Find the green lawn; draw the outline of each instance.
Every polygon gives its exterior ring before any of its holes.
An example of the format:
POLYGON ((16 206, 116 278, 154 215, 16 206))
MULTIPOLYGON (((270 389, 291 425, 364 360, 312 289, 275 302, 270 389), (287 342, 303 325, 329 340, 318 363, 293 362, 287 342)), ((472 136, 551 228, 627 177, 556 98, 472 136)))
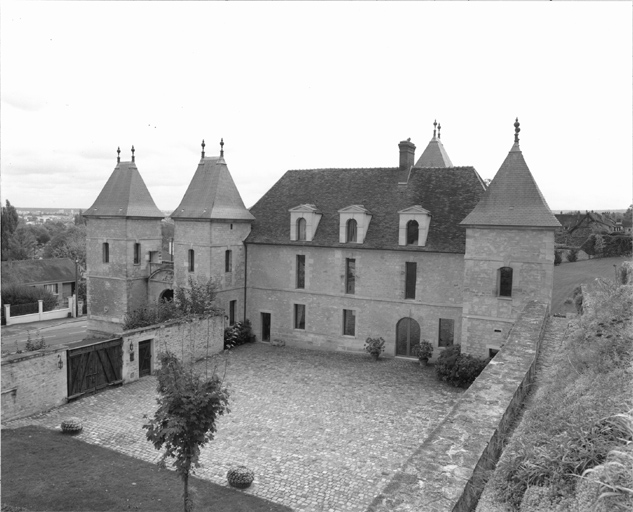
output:
POLYGON ((600 258, 581 261, 573 263, 564 263, 558 266, 554 267, 554 278, 552 304, 552 314, 564 314, 568 312, 575 312, 574 305, 565 305, 564 301, 573 294, 573 290, 581 283, 589 283, 598 277, 614 280, 614 265, 618 266, 629 259, 624 257, 612 257, 610 258, 600 258))
MULTIPOLYGON (((159 469, 157 465, 148 463, 99 446, 86 443, 61 432, 33 426, 16 429, 3 429, 1 450, 2 462, 2 510, 18 510, 20 506, 30 511, 124 511, 171 512, 183 510, 182 482, 173 471, 159 469)), ((290 508, 261 499, 243 492, 194 478, 189 481, 197 490, 197 510, 210 510, 226 512, 291 512, 290 508)))

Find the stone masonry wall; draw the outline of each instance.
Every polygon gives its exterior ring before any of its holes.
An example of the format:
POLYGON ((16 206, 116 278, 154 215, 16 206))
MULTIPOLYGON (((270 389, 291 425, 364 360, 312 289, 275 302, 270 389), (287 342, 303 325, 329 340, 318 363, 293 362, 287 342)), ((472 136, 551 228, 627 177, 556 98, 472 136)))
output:
POLYGON ((161 352, 169 350, 185 362, 196 361, 210 355, 216 354, 224 350, 224 320, 222 316, 215 316, 208 319, 199 319, 188 322, 175 321, 158 326, 154 326, 127 331, 122 334, 123 340, 123 361, 122 376, 124 384, 138 380, 139 376, 139 342, 150 340, 151 345, 152 373, 161 366, 157 356, 161 352), (133 361, 130 350, 130 343, 134 348, 133 361))
POLYGON ((161 251, 162 237, 160 219, 94 218, 88 218, 86 247, 87 269, 88 327, 90 331, 113 333, 121 332, 121 325, 125 314, 139 307, 147 301, 147 279, 149 272, 147 255, 152 251, 161 251), (141 243, 141 258, 139 264, 134 264, 134 243, 141 243), (109 263, 103 263, 102 248, 106 241, 109 245, 109 263))
POLYGON ((464 259, 464 276, 462 338, 463 352, 486 358, 490 348, 498 349, 506 338, 513 323, 527 302, 533 300, 550 304, 552 295, 554 260, 554 230, 522 229, 482 229, 468 228, 466 234, 466 253, 464 259), (505 266, 511 267, 513 271, 512 297, 498 297, 498 269, 505 266))
MULTIPOLYGON (((411 317, 420 324, 422 338, 438 346, 439 318, 453 319, 455 323, 455 343, 459 343, 461 335, 461 306, 463 267, 463 256, 459 254, 426 253, 407 251, 390 251, 309 247, 271 246, 249 244, 248 249, 247 314, 257 338, 262 339, 261 313, 271 313, 271 339, 278 338, 293 346, 330 350, 363 351, 366 337, 382 337, 387 341, 385 355, 395 355, 396 322, 405 317, 411 317), (416 299, 405 300, 405 262, 417 262, 416 299), (347 257, 355 259, 356 273, 355 294, 345 294, 345 266, 347 257), (344 308, 356 311, 356 336, 342 335, 344 308), (297 255, 305 255, 305 289, 296 289, 297 255), (294 304, 306 305, 305 330, 294 328, 294 304)), ((434 357, 440 352, 435 349, 434 357)))
POLYGON ((45 411, 65 403, 67 395, 67 366, 66 347, 59 347, 3 357, 1 365, 2 413, 2 422, 45 411), (61 356, 62 365, 61 370, 58 365, 61 356))
POLYGON ((549 313, 549 305, 532 301, 526 305, 511 332, 506 343, 471 386, 461 397, 453 409, 408 460, 381 493, 368 508, 368 512, 404 511, 431 512, 465 512, 473 509, 483 489, 486 474, 493 468, 501 453, 503 437, 507 435, 510 424, 516 416, 534 378, 536 361, 549 313))

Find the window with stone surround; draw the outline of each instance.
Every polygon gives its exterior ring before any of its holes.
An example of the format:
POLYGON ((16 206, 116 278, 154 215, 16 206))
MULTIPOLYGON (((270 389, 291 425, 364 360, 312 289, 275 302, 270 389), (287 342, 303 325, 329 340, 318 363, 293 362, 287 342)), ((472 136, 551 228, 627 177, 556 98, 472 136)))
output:
POLYGON ((232 272, 232 251, 230 250, 226 250, 225 253, 225 272, 232 272))
POLYGON ((107 242, 102 244, 102 257, 103 263, 109 263, 109 242, 108 244, 107 242))
POLYGON ((439 328, 438 347, 448 347, 453 345, 454 341, 454 319, 444 319, 440 318, 439 323, 439 328))
POLYGON ((305 289, 305 255, 297 255, 296 260, 296 289, 305 289))
POLYGON ((349 258, 346 259, 345 278, 345 294, 355 294, 355 259, 349 258))
POLYGON ((305 330, 305 305, 301 304, 294 304, 294 328, 296 329, 305 330))
POLYGON ((134 246, 134 264, 136 265, 140 265, 141 261, 141 244, 139 243, 135 243, 134 246))
POLYGON ((398 244, 401 246, 425 246, 429 230, 431 220, 431 216, 430 212, 419 205, 413 205, 411 207, 398 211, 399 219, 399 225, 398 244))
POLYGON ((510 267, 501 267, 498 271, 498 296, 503 297, 511 297, 512 295, 513 273, 513 269, 510 267))
POLYGON ((417 267, 416 262, 405 262, 405 299, 415 299, 416 293, 417 267))
POLYGON ((193 249, 189 249, 188 252, 188 271, 190 272, 194 272, 195 270, 195 253, 193 249))
POLYGON ((356 313, 354 310, 350 310, 344 309, 343 312, 343 335, 350 336, 355 336, 355 325, 356 313))
POLYGON ((318 210, 314 204, 301 204, 289 210, 290 216, 290 241, 302 241, 311 242, 314 238, 322 215, 318 210))
POLYGON ((300 241, 305 241, 306 239, 306 221, 304 217, 297 219, 297 240, 300 241))
POLYGON ((346 228, 346 242, 351 243, 357 243, 357 222, 354 218, 347 221, 346 228))
POLYGON ((411 220, 407 222, 407 242, 406 240, 407 245, 418 245, 419 229, 419 223, 415 220, 411 220))
POLYGON ((372 216, 366 208, 362 205, 351 205, 342 209, 338 210, 339 216, 339 243, 355 243, 360 244, 364 243, 366 236, 368 232, 372 216))

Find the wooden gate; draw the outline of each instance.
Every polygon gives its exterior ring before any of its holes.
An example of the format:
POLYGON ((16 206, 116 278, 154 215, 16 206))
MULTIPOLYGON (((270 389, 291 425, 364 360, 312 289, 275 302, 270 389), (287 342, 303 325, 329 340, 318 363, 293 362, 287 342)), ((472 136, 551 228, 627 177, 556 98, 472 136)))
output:
POLYGON ((67 371, 68 375, 68 400, 73 399, 83 395, 93 393, 110 386, 122 383, 122 365, 123 361, 122 346, 122 338, 118 338, 94 343, 89 340, 76 343, 69 344, 67 371))

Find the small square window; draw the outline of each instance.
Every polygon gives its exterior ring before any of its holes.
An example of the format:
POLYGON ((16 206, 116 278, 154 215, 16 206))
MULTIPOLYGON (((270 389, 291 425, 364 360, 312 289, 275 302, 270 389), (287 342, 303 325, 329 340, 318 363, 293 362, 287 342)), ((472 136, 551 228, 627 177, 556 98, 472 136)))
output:
POLYGON ((343 334, 349 336, 355 336, 355 323, 356 313, 354 310, 350 310, 344 309, 343 312, 343 334))
POLYGON ((305 330, 305 305, 299 304, 294 304, 294 328, 296 329, 305 330))

